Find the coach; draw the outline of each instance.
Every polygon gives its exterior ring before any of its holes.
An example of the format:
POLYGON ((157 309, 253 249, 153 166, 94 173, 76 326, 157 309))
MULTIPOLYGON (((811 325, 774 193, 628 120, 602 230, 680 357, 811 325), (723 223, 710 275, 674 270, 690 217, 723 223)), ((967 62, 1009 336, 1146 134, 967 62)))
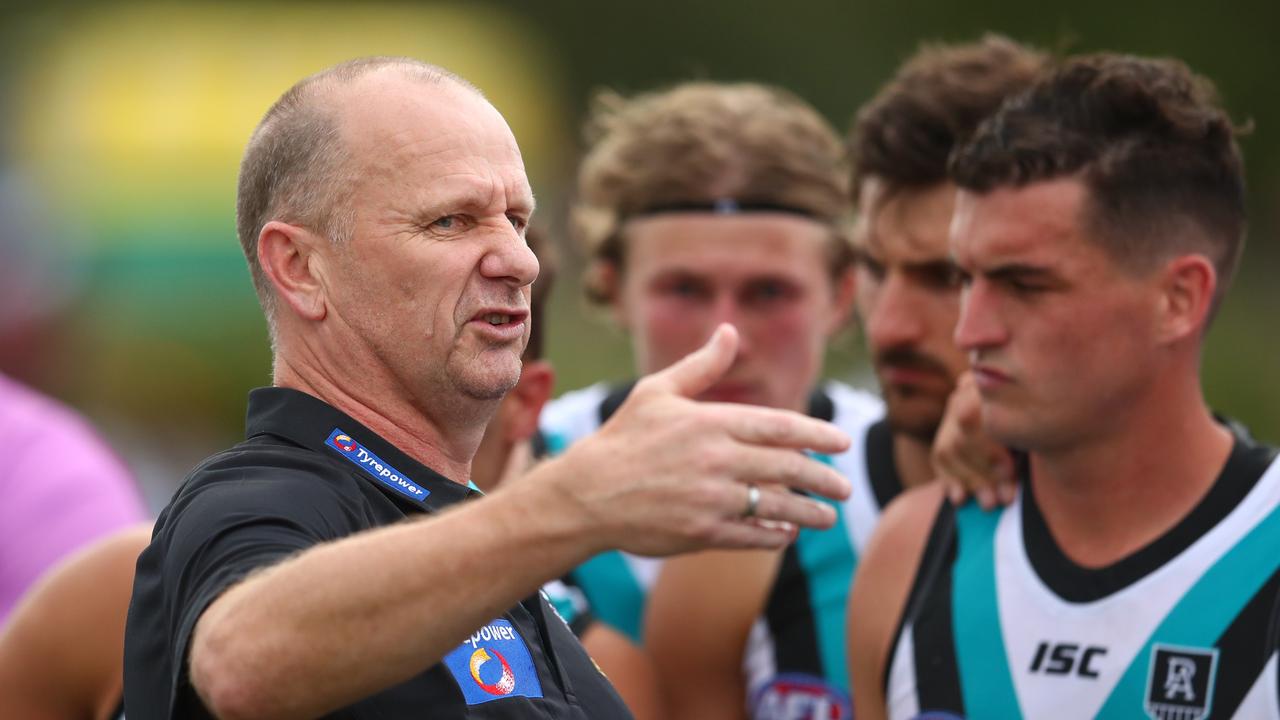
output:
POLYGON ((351 61, 300 81, 277 101, 254 132, 242 163, 238 194, 238 230, 271 332, 274 355, 273 386, 250 394, 246 440, 196 467, 159 518, 152 543, 140 558, 126 636, 125 711, 130 720, 176 717, 626 718, 620 699, 535 590, 543 583, 608 547, 658 556, 705 547, 779 547, 795 526, 828 526, 834 519, 829 507, 764 482, 838 496, 849 492, 838 474, 795 451, 839 452, 848 440, 831 426, 787 412, 692 402, 732 364, 737 334, 723 327, 701 351, 642 383, 602 431, 508 488, 466 504, 471 460, 493 409, 518 379, 528 331, 528 292, 539 268, 522 235, 535 206, 516 142, 500 114, 469 83, 438 68, 399 57, 351 61))

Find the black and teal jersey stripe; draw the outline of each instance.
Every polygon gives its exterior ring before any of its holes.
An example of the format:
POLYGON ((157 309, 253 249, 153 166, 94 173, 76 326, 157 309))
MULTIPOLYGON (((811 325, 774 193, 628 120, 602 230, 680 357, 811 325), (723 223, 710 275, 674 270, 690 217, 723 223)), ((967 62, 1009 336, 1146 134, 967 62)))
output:
POLYGON ((849 477, 854 493, 848 501, 832 504, 837 513, 834 526, 825 530, 800 529, 796 541, 786 549, 762 614, 751 633, 745 658, 749 716, 756 720, 820 717, 849 717, 851 712, 846 645, 848 596, 861 551, 881 510, 902 488, 892 456, 892 433, 877 407, 875 414, 860 414, 860 428, 850 418, 830 417, 854 438, 854 448, 837 458, 819 456, 849 477))

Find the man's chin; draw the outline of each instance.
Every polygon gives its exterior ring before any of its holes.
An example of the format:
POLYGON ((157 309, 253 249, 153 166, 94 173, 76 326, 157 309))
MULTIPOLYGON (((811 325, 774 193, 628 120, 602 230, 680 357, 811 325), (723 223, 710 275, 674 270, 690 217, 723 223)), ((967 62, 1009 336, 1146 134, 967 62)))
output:
POLYGON ((925 402, 923 398, 915 398, 907 400, 887 398, 887 419, 893 432, 907 435, 926 442, 931 443, 941 423, 946 402, 925 402))
POLYGON ((487 401, 500 400, 516 386, 520 379, 520 367, 511 368, 501 368, 489 367, 480 372, 461 373, 455 376, 455 386, 465 395, 475 400, 482 400, 487 401))
POLYGON ((460 383, 460 387, 464 394, 474 400, 489 401, 500 401, 518 384, 518 377, 515 381, 507 383, 497 382, 470 382, 460 383))

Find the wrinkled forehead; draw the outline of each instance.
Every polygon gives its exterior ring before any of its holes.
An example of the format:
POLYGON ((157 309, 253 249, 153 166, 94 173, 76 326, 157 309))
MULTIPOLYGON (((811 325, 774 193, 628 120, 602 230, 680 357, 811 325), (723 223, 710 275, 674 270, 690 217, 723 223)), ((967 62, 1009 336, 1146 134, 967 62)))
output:
POLYGON ((439 165, 444 173, 452 166, 481 161, 497 168, 520 191, 529 191, 519 147, 506 121, 492 105, 476 92, 450 79, 426 80, 385 69, 353 81, 349 86, 335 89, 335 104, 340 114, 339 128, 353 164, 358 168, 375 171, 398 167, 410 159, 425 159, 439 165))

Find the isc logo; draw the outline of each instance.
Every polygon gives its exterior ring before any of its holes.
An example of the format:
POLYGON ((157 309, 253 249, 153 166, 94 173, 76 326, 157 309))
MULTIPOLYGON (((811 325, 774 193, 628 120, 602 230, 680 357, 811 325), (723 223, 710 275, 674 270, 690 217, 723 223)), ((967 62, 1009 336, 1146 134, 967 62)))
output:
POLYGON ((1092 679, 1098 677, 1095 661, 1107 653, 1107 648, 1096 646, 1083 646, 1073 643, 1054 643, 1046 641, 1039 644, 1029 669, 1033 673, 1041 672, 1052 675, 1067 675, 1074 674, 1080 677, 1092 679))

